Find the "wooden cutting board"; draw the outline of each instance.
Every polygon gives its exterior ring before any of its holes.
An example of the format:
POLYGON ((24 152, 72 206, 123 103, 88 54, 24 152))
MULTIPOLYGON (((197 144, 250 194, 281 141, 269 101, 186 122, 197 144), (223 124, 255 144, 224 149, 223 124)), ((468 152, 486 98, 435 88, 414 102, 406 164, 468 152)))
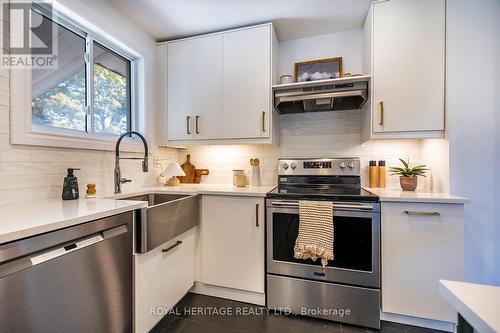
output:
POLYGON ((209 175, 209 170, 207 169, 195 169, 195 172, 194 183, 199 184, 201 181, 201 176, 205 175, 209 175))
POLYGON ((181 165, 181 167, 186 175, 187 176, 179 177, 181 183, 194 183, 195 173, 195 166, 190 163, 190 159, 191 157, 189 153, 186 157, 186 162, 181 165))

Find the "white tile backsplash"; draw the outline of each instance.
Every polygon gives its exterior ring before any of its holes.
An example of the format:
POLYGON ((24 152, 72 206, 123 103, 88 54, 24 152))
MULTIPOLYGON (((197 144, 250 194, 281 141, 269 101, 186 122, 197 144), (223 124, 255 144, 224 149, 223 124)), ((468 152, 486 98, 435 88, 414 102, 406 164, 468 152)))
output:
MULTIPOLYGON (((184 162, 186 153, 191 154, 192 163, 198 168, 208 168, 211 173, 207 176, 203 176, 202 181, 209 183, 232 183, 232 169, 239 169, 250 170, 249 158, 259 158, 261 162, 261 182, 265 185, 271 185, 275 183, 277 178, 277 158, 285 158, 302 157, 306 158, 325 157, 360 157, 362 168, 362 182, 365 187, 368 183, 368 170, 367 165, 370 160, 386 160, 387 167, 399 164, 398 157, 409 158, 411 163, 426 163, 422 159, 422 142, 418 140, 380 140, 361 144, 360 133, 360 111, 346 111, 311 113, 288 115, 279 116, 279 145, 206 146, 200 145, 189 147, 187 151, 179 152, 180 163, 184 162)), ((387 188, 399 188, 399 180, 397 176, 387 176, 387 188)), ((420 178, 419 190, 425 190, 429 189, 426 179, 420 178)))

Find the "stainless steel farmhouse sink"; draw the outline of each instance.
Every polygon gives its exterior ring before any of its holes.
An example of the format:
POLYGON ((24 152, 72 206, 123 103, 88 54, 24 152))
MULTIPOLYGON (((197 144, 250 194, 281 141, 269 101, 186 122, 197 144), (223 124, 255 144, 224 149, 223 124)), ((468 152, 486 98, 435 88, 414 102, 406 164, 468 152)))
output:
POLYGON ((145 194, 122 198, 118 199, 120 200, 144 201, 148 202, 148 206, 153 206, 172 201, 188 197, 193 197, 189 195, 178 194, 160 193, 149 193, 145 194))
POLYGON ((147 252, 168 241, 176 237, 199 224, 199 197, 195 195, 172 194, 162 193, 146 193, 148 194, 137 195, 121 198, 118 200, 125 200, 144 201, 148 202, 148 207, 141 209, 136 216, 136 252, 143 253, 147 252))

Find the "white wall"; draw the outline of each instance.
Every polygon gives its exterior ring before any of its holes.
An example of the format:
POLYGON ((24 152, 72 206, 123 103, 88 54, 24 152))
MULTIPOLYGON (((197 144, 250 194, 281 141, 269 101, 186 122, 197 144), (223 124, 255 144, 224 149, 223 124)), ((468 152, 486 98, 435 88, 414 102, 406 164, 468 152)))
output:
POLYGON ((448 1, 447 16, 447 117, 448 138, 450 142, 450 188, 452 193, 471 198, 471 204, 465 207, 465 257, 466 279, 479 282, 500 284, 500 217, 500 179, 499 175, 500 147, 500 51, 499 47, 500 19, 500 1, 496 0, 454 0, 448 1))
POLYGON ((421 152, 422 156, 422 160, 426 162, 427 167, 430 169, 426 175, 430 191, 435 192, 449 193, 449 141, 442 139, 427 139, 422 141, 421 152))
POLYGON ((356 29, 347 31, 282 42, 280 44, 280 53, 279 76, 286 74, 294 75, 294 66, 295 62, 299 62, 313 60, 328 58, 343 57, 343 72, 361 73, 362 67, 361 63, 362 45, 362 29, 356 29))
MULTIPOLYGON (((498 171, 498 167, 500 164, 500 140, 499 136, 500 120, 500 114, 498 105, 500 105, 500 94, 497 94, 497 103, 496 101, 497 109, 496 107, 497 112, 495 113, 496 133, 497 138, 495 141, 496 148, 495 153, 496 158, 493 162, 497 167, 494 177, 493 185, 495 189, 495 199, 494 199, 496 210, 494 214, 495 218, 494 222, 495 226, 494 233, 493 235, 497 235, 495 242, 496 247, 494 250, 494 259, 493 280, 496 285, 500 285, 500 241, 498 241, 498 235, 500 235, 500 172, 498 171)), ((500 87, 499 78, 500 76, 496 76, 496 88, 500 87)), ((497 49, 495 52, 496 54, 500 54, 500 43, 497 43, 497 49)), ((500 72, 499 67, 500 63, 498 61, 496 64, 497 68, 497 72, 500 72)), ((500 25, 500 19, 497 19, 497 25, 500 25)), ((498 26, 496 31, 500 31, 500 26, 498 26)))
MULTIPOLYGON (((7 202, 32 199, 57 198, 61 197, 61 190, 63 179, 66 173, 66 168, 72 167, 83 168, 77 174, 80 185, 80 191, 84 194, 86 183, 92 182, 96 183, 98 192, 113 192, 114 153, 113 152, 10 145, 10 106, 9 97, 10 93, 9 82, 10 73, 6 70, 0 70, 0 202, 7 202)), ((155 70, 154 63, 155 41, 148 35, 103 1, 93 0, 62 0, 60 2, 117 39, 140 53, 144 58, 145 80, 144 84, 141 88, 145 95, 144 101, 146 134, 152 153, 168 160, 177 160, 177 150, 156 148, 154 131, 156 103, 155 96, 155 70)), ((140 163, 136 161, 122 161, 122 173, 124 177, 131 178, 134 182, 123 185, 124 189, 154 184, 160 169, 155 167, 150 157, 150 173, 142 173, 140 163)), ((25 97, 31 99, 30 95, 25 97)))
MULTIPOLYGON (((365 187, 368 182, 368 161, 372 159, 378 160, 382 159, 386 160, 389 166, 397 165, 399 157, 410 158, 412 163, 420 163, 424 162, 421 157, 421 143, 417 140, 386 140, 361 144, 359 125, 360 111, 340 111, 336 112, 309 113, 280 116, 279 123, 280 128, 279 145, 211 146, 190 146, 187 152, 179 152, 181 163, 185 162, 185 154, 189 152, 192 156, 192 163, 198 168, 208 168, 211 175, 203 176, 203 182, 214 183, 232 183, 231 170, 236 169, 248 170, 250 166, 249 162, 250 158, 259 158, 261 162, 261 174, 263 185, 274 185, 277 181, 277 162, 280 157, 285 158, 302 157, 306 158, 325 157, 356 156, 361 158, 362 168, 362 181, 365 187)), ((393 176, 388 178, 388 187, 399 188, 399 177, 393 176)), ((419 179, 419 190, 428 190, 426 179, 419 179)))

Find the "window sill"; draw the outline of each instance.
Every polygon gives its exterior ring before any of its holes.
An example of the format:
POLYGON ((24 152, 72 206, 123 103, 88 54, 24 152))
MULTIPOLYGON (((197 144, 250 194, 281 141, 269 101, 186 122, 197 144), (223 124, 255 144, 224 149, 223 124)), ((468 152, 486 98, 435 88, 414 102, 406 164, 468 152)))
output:
MULTIPOLYGON (((109 151, 114 151, 118 137, 113 135, 94 136, 84 135, 63 135, 41 131, 32 131, 24 133, 18 133, 21 135, 16 135, 15 131, 12 131, 11 139, 11 143, 15 145, 28 145, 37 146, 56 147, 76 149, 102 150, 109 151)), ((120 151, 133 152, 143 152, 143 148, 142 141, 135 137, 131 138, 124 138, 120 147, 120 151)))

